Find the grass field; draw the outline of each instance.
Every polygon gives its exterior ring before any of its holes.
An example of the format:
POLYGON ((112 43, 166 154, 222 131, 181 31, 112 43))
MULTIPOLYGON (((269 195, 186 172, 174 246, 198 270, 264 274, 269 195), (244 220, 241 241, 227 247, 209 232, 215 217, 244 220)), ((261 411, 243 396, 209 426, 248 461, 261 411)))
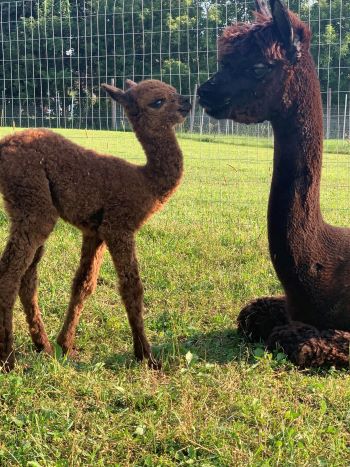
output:
MULTIPOLYGON (((272 165, 272 142, 252 139, 211 137, 191 138, 179 136, 184 153, 186 172, 183 184, 165 208, 140 231, 137 238, 139 257, 145 292, 147 333, 163 363, 163 372, 156 373, 133 361, 130 329, 116 289, 116 280, 109 254, 105 257, 97 291, 86 304, 77 336, 78 357, 73 361, 62 357, 57 349, 56 359, 33 352, 22 309, 17 303, 15 313, 15 338, 17 367, 10 375, 0 375, 0 466, 162 466, 185 465, 202 466, 342 466, 350 464, 350 380, 348 372, 328 371, 298 371, 280 354, 268 354, 259 346, 249 346, 237 336, 235 320, 240 309, 249 299, 266 294, 279 294, 281 290, 269 261, 266 234, 266 209, 272 165)), ((80 232, 60 221, 47 244, 47 252, 40 265, 40 301, 49 336, 54 342, 69 299, 70 285, 80 253, 80 232)), ((333 141, 327 147, 322 188, 322 206, 327 220, 338 225, 350 225, 350 159, 346 144, 333 141)), ((144 156, 133 134, 60 130, 63 134, 80 144, 142 163, 144 156)), ((0 248, 4 247, 9 222, 1 209, 0 214, 0 248)), ((10 133, 13 129, 0 129, 0 134, 10 133)))

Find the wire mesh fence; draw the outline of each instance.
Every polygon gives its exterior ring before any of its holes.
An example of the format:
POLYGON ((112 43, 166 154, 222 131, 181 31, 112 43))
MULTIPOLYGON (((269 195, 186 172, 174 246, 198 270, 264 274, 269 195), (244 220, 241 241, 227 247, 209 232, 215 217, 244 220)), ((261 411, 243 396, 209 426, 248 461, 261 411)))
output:
MULTIPOLYGON (((217 38, 223 28, 232 22, 252 20, 253 0, 28 0, 6 1, 0 0, 0 127, 36 127, 40 126, 69 129, 124 130, 129 127, 120 108, 114 108, 100 88, 100 83, 107 82, 123 88, 125 77, 137 81, 149 78, 160 79, 175 86, 179 92, 195 100, 196 88, 217 69, 217 38)), ((330 153, 347 156, 350 152, 350 2, 343 0, 289 0, 289 7, 308 23, 313 33, 312 52, 320 79, 324 109, 324 137, 333 144, 325 147, 330 153)), ((240 125, 230 121, 212 121, 195 103, 193 114, 182 128, 183 136, 198 144, 196 155, 192 155, 193 173, 202 188, 213 182, 213 172, 217 173, 218 182, 237 187, 240 183, 251 184, 255 191, 263 193, 256 198, 261 202, 267 192, 266 174, 271 173, 271 128, 267 123, 251 126, 240 125), (240 177, 249 158, 249 173, 244 180, 240 177), (204 146, 215 138, 215 146, 204 146)), ((207 205, 231 203, 233 194, 224 188, 216 196, 197 191, 197 201, 207 200, 207 205)), ((325 168, 337 168, 349 193, 347 157, 326 159, 325 168)), ((327 196, 333 196, 340 182, 326 177, 327 196)), ((106 147, 110 137, 101 132, 101 140, 106 147)), ((340 204, 331 209, 341 209, 340 204)))
MULTIPOLYGON (((122 87, 126 76, 138 80, 152 78, 160 79, 172 84, 183 94, 194 96, 197 85, 214 72, 217 66, 217 37, 224 26, 234 21, 245 21, 252 18, 253 2, 244 0, 211 0, 204 2, 193 0, 22 0, 0 2, 0 77, 1 87, 0 122, 1 126, 49 126, 53 127, 107 129, 123 128, 123 118, 117 112, 116 121, 112 121, 112 110, 104 94, 100 94, 100 82, 113 82, 122 87)), ((291 0, 288 5, 310 24, 313 34, 312 52, 319 72, 325 109, 325 137, 346 138, 350 130, 350 108, 348 104, 350 57, 350 3, 342 0, 315 1, 291 0)), ((195 116, 190 129, 196 132, 216 131, 235 134, 244 131, 244 127, 226 123, 217 124, 211 121, 196 107, 195 116)))

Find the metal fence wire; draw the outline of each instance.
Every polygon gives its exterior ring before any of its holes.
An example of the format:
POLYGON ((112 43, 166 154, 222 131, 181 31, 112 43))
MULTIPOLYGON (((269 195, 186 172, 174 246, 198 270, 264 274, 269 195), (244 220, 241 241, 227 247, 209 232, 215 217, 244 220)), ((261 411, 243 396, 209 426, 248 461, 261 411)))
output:
MULTIPOLYGON (((142 151, 132 134, 120 107, 115 107, 100 88, 100 83, 107 82, 123 88, 126 77, 138 81, 149 78, 155 78, 171 84, 182 94, 189 96, 194 104, 194 111, 178 132, 184 153, 186 173, 182 188, 167 206, 168 217, 160 212, 158 219, 174 222, 174 233, 182 226, 206 228, 230 225, 245 225, 252 237, 266 227, 266 208, 272 168, 272 133, 269 123, 247 126, 228 121, 212 121, 196 103, 196 87, 217 70, 217 38, 224 27, 236 21, 253 20, 254 0, 24 0, 0 1, 0 134, 12 131, 12 127, 55 127, 77 143, 138 162, 145 160, 142 151)), ((328 220, 339 224, 350 223, 350 2, 346 0, 289 0, 289 7, 308 23, 313 33, 311 49, 320 79, 324 111, 325 156, 323 166, 321 206, 328 220)))
MULTIPOLYGON (((205 2, 194 0, 20 0, 0 2, 0 125, 21 127, 38 126, 101 129, 123 129, 125 122, 119 110, 115 114, 104 93, 100 93, 100 82, 113 82, 121 88, 126 77, 136 80, 155 78, 172 84, 183 94, 193 97, 198 83, 208 78, 217 68, 217 37, 224 26, 234 21, 252 20, 253 2, 244 0, 209 0, 205 2)), ((349 72, 350 68, 350 2, 339 0, 291 0, 288 5, 309 24, 313 33, 312 51, 320 78, 324 103, 325 137, 347 139, 350 132, 349 72)), ((196 106, 194 118, 188 121, 186 129, 201 133, 217 132, 234 134, 247 132, 247 128, 230 122, 213 122, 196 106)), ((269 134, 268 126, 262 125, 259 133, 269 134)))

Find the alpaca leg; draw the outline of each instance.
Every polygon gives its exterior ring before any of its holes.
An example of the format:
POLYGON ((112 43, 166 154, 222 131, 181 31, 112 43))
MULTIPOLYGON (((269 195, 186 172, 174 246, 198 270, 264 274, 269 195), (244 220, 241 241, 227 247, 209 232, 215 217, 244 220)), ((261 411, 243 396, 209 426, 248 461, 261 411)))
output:
POLYGON ((15 231, 19 233, 10 237, 0 261, 0 364, 6 372, 14 367, 13 340, 13 329, 12 316, 14 303, 20 287, 22 277, 33 261, 36 251, 39 246, 30 235, 30 230, 17 228, 15 231))
POLYGON ((272 332, 267 342, 268 349, 272 350, 277 347, 281 347, 290 360, 297 365, 302 368, 308 367, 333 366, 340 368, 349 367, 349 356, 350 332, 335 330, 319 330, 312 326, 298 322, 293 322, 288 325, 276 327, 272 332))
POLYGON ((144 328, 143 311, 143 286, 139 274, 133 235, 131 233, 128 237, 114 238, 106 241, 119 277, 119 290, 126 309, 133 336, 134 353, 137 360, 148 359, 150 368, 160 369, 160 364, 153 359, 151 352, 151 347, 146 336, 144 328))
POLYGON ((70 353, 73 349, 76 330, 83 307, 84 302, 87 297, 93 293, 96 287, 97 279, 105 249, 105 243, 97 237, 93 236, 84 236, 81 252, 80 264, 73 282, 70 301, 64 324, 57 339, 57 341, 65 353, 70 353))
POLYGON ((36 252, 33 261, 23 276, 20 285, 19 296, 24 309, 32 340, 35 345, 37 350, 39 351, 43 350, 48 353, 52 353, 52 349, 45 331, 38 302, 37 285, 37 266, 43 255, 44 251, 44 246, 40 246, 36 252))
POLYGON ((238 331, 244 335, 248 339, 253 342, 261 340, 265 342, 274 327, 284 325, 290 321, 286 310, 286 302, 285 297, 281 296, 282 297, 263 297, 252 301, 245 306, 241 311, 237 319, 238 327, 238 331))

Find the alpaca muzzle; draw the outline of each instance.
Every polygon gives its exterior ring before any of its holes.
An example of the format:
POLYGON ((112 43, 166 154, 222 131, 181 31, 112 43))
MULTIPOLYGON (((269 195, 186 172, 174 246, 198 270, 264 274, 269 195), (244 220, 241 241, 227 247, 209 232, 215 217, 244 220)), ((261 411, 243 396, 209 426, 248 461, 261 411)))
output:
POLYGON ((198 88, 197 92, 199 99, 199 104, 205 109, 207 113, 211 115, 212 113, 216 114, 218 112, 221 114, 222 111, 226 111, 232 104, 232 98, 231 94, 227 91, 226 81, 220 72, 218 72, 198 88))
POLYGON ((192 106, 190 100, 187 98, 182 98, 181 101, 181 106, 178 111, 184 117, 188 115, 188 114, 191 110, 192 106))

